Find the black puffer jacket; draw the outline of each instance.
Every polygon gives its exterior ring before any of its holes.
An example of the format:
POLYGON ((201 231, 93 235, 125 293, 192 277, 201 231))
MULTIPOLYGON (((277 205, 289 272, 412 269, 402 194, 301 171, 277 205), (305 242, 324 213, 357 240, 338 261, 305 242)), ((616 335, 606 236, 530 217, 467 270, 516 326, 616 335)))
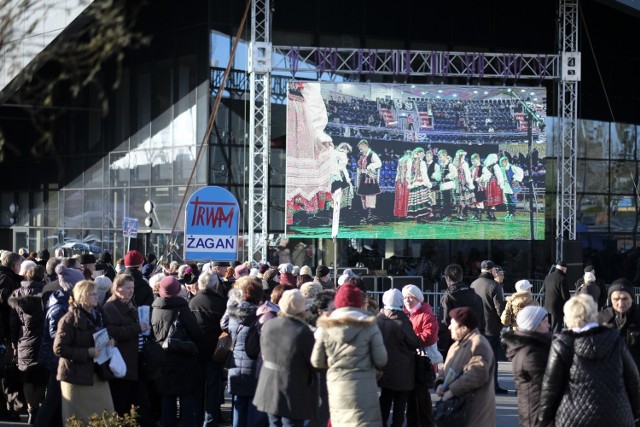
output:
POLYGON ((443 320, 446 325, 449 326, 451 322, 451 318, 449 312, 455 308, 462 307, 469 307, 474 310, 480 320, 479 330, 484 332, 485 326, 485 320, 482 300, 470 286, 470 285, 461 282, 452 285, 447 288, 441 299, 441 312, 439 317, 443 320))
POLYGON ((18 366, 20 370, 25 371, 29 368, 38 365, 38 355, 43 332, 45 315, 41 301, 41 296, 44 286, 44 282, 31 282, 23 281, 20 288, 14 291, 8 301, 9 305, 12 309, 10 317, 11 343, 17 347, 18 361, 18 366))
POLYGON ((420 346, 420 341, 414 332, 411 322, 405 313, 401 311, 382 309, 377 317, 376 322, 381 332, 388 357, 388 362, 382 370, 383 376, 377 381, 380 387, 395 391, 409 391, 415 389, 415 357, 416 351, 420 346))
POLYGON ((513 374, 517 390, 519 417, 519 426, 524 427, 535 426, 540 400, 540 393, 551 344, 552 334, 526 331, 509 331, 502 335, 502 342, 507 357, 512 363, 513 374))
POLYGON ((547 426, 555 420, 555 427, 570 426, 635 426, 634 419, 640 418, 640 380, 636 366, 624 342, 620 337, 618 330, 601 326, 579 333, 566 330, 554 337, 542 387, 538 422, 539 426, 547 426))
MULTIPOLYGON (((156 383, 159 393, 164 396, 173 396, 194 393, 200 383, 197 356, 192 356, 167 352, 164 363, 161 369, 161 374, 156 383)), ((162 342, 167 337, 171 325, 176 318, 176 314, 179 313, 179 321, 188 333, 190 337, 197 345, 201 337, 201 330, 194 315, 189 308, 186 300, 178 296, 173 297, 159 297, 153 302, 151 320, 152 334, 158 342, 162 342)))

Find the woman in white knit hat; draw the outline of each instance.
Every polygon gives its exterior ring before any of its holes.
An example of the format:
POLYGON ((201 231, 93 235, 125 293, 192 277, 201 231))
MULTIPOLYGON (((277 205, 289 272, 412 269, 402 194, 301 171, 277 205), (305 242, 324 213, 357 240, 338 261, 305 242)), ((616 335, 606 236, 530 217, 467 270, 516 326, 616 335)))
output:
POLYGON ((538 306, 539 304, 533 299, 533 295, 530 290, 532 287, 531 283, 527 280, 520 280, 515 285, 516 293, 506 298, 506 306, 501 316, 501 320, 502 324, 508 327, 517 328, 516 319, 520 311, 527 306, 538 306))

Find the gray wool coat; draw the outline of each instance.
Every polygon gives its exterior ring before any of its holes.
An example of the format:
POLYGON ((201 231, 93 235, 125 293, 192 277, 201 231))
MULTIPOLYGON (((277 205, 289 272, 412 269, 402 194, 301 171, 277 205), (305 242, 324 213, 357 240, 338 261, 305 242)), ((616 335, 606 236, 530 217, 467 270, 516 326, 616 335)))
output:
POLYGON ((318 387, 316 381, 316 375, 310 360, 314 342, 313 332, 306 323, 296 318, 279 314, 279 316, 265 323, 262 329, 260 338, 263 363, 259 376, 257 387, 253 403, 262 412, 299 420, 315 418, 318 406, 318 387))
POLYGON ((381 333, 376 323, 375 317, 358 309, 350 307, 344 307, 335 310, 330 316, 318 319, 316 341, 311 358, 312 365, 319 369, 327 369, 327 383, 331 422, 333 427, 354 426, 381 426, 382 424, 377 392, 376 372, 387 364, 387 354, 381 333))

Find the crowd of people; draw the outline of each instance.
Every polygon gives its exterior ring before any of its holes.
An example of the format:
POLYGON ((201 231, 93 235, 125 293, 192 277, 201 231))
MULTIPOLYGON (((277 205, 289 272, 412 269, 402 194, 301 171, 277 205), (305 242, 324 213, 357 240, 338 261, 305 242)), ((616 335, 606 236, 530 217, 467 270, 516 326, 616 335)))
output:
POLYGON ((607 287, 597 281, 594 268, 588 265, 571 298, 566 280, 566 264, 560 261, 544 281, 544 307, 538 304, 526 279, 516 282, 516 292, 505 299, 500 268, 489 260, 482 261, 480 276, 470 284, 463 281, 463 268, 452 263, 443 270, 447 286, 436 313, 425 300, 422 290, 413 284, 387 290, 379 300, 367 293, 363 280, 347 268, 334 285, 328 267, 321 265, 314 272, 307 266, 215 262, 201 263, 159 262, 152 253, 145 257, 134 249, 113 265, 110 254, 49 257, 47 252, 24 255, 4 250, 0 255, 0 314, 3 350, 19 372, 18 386, 3 387, 0 418, 17 421, 19 410, 27 412, 29 425, 64 425, 72 416, 85 423, 93 414, 114 413, 123 416, 135 408, 139 426, 214 426, 221 422, 225 386, 232 399, 233 426, 407 426, 435 426, 443 419, 439 404, 454 401, 465 408, 461 425, 496 425, 496 394, 509 393, 497 383, 497 361, 502 347, 512 364, 517 391, 520 426, 633 425, 640 417, 640 380, 637 367, 640 360, 640 310, 636 306, 633 286, 624 278, 607 287), (425 380, 424 360, 436 379, 425 380), (124 370, 110 364, 121 357, 124 370), (430 389, 440 398, 433 406, 430 389))

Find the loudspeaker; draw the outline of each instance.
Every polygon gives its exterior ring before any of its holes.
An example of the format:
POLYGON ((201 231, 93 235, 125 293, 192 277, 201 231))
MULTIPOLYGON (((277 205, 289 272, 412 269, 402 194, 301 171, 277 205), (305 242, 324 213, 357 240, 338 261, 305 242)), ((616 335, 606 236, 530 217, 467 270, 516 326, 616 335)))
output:
POLYGON ((566 275, 570 290, 575 291, 575 283, 584 276, 583 265, 583 250, 581 241, 573 241, 565 240, 563 243, 563 259, 567 264, 567 271, 566 275))

